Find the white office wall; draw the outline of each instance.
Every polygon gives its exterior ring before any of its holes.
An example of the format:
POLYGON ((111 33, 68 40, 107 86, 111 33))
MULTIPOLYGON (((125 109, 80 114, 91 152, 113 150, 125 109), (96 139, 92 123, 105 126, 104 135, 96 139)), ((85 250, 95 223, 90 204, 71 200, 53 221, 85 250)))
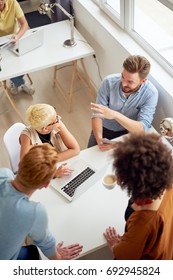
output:
MULTIPOLYGON (((83 1, 73 0, 75 11, 75 24, 77 28, 81 33, 88 41, 95 51, 97 61, 98 61, 101 74, 102 78, 108 74, 117 72, 121 71, 122 67, 122 62, 127 55, 128 55, 128 51, 121 46, 119 42, 115 39, 113 35, 105 29, 104 24, 102 25, 98 22, 97 18, 97 14, 98 8, 92 3, 91 7, 92 11, 92 15, 90 9, 88 10, 88 5, 90 1, 83 1), (80 3, 86 2, 85 6, 80 3), (95 8, 93 11, 93 6, 95 8)), ((93 59, 89 59, 89 63, 86 62, 90 70, 89 73, 93 81, 98 88, 100 81, 98 74, 97 68, 93 59), (90 63, 93 65, 90 67, 90 63)), ((99 13, 103 14, 100 10, 99 13)), ((121 32, 120 28, 118 32, 121 32)))
MULTIPOLYGON (((112 73, 121 72, 124 59, 130 54, 140 54, 146 56, 150 61, 152 66, 151 70, 151 74, 149 78, 159 90, 159 101, 153 123, 154 127, 158 130, 161 119, 167 117, 173 117, 173 83, 172 78, 160 66, 156 64, 154 60, 122 30, 103 14, 91 0, 73 0, 73 2, 75 13, 75 24, 77 28, 95 50, 96 58, 99 65, 100 71, 102 78, 108 74, 112 73)), ((100 80, 96 63, 95 64, 94 58, 87 58, 85 61, 88 72, 93 82, 96 86, 98 88, 100 84, 100 80)))

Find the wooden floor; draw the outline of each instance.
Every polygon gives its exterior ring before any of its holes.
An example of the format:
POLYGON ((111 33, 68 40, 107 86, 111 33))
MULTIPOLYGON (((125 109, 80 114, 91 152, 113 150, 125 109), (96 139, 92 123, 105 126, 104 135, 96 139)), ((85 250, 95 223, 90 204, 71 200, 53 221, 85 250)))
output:
MULTIPOLYGON (((67 106, 63 96, 62 96, 58 90, 52 87, 53 75, 53 68, 47 69, 32 73, 30 75, 33 81, 33 85, 35 89, 35 94, 32 96, 23 93, 13 97, 15 103, 21 114, 26 122, 25 113, 26 109, 32 104, 41 103, 47 103, 56 107, 57 112, 62 118, 62 120, 71 132, 76 138, 80 145, 81 149, 86 149, 91 127, 91 119, 90 102, 93 100, 89 90, 80 80, 76 79, 75 88, 75 94, 73 100, 72 109, 72 113, 67 113, 67 106)), ((0 166, 9 166, 8 158, 5 149, 3 142, 3 136, 6 130, 14 123, 20 121, 15 113, 12 108, 10 104, 2 92, 0 94, 0 149, 1 155, 0 162, 0 166)), ((71 65, 61 70, 59 70, 58 77, 62 84, 64 88, 68 91, 70 75, 71 65)))
MULTIPOLYGON (((62 120, 71 132, 76 138, 80 145, 81 149, 86 149, 91 127, 91 119, 90 102, 94 100, 90 93, 89 89, 78 79, 76 79, 75 84, 75 94, 73 99, 72 112, 67 114, 67 107, 65 101, 63 97, 58 90, 52 87, 53 75, 53 68, 49 68, 41 71, 35 72, 30 74, 33 81, 33 85, 35 89, 35 93, 32 97, 25 94, 21 94, 13 97, 16 105, 23 117, 26 121, 25 114, 26 110, 31 104, 42 103, 47 103, 56 107, 57 113, 62 116, 62 120)), ((0 166, 5 166, 9 167, 9 163, 5 148, 3 142, 3 136, 6 130, 14 123, 20 121, 12 108, 10 104, 2 92, 0 87, 0 150, 1 154, 0 161, 0 166)), ((69 91, 69 85, 71 69, 71 66, 66 67, 66 64, 65 67, 58 71, 58 79, 66 90, 69 91)), ((31 0, 29 1, 23 1, 20 3, 24 12, 28 12, 36 10, 41 0, 31 0)))
MULTIPOLYGON (((80 145, 81 149, 86 149, 91 129, 91 118, 90 103, 93 99, 90 93, 88 88, 78 79, 76 80, 75 87, 75 93, 73 101, 72 109, 72 113, 67 113, 67 107, 65 101, 63 97, 58 90, 52 87, 53 73, 53 68, 49 68, 44 70, 32 73, 30 75, 32 79, 35 90, 35 94, 33 96, 29 96, 25 94, 20 94, 14 97, 15 103, 21 114, 26 121, 25 114, 26 110, 31 104, 42 103, 47 103, 56 107, 57 112, 62 118, 62 120, 71 132, 76 138, 80 145)), ((3 136, 5 132, 10 126, 16 122, 20 121, 3 93, 0 87, 0 156, 0 167, 10 167, 9 160, 4 145, 3 140, 3 136)), ((98 260, 105 259, 113 259, 112 255, 108 248, 104 248, 82 258, 83 259, 94 259, 98 260)), ((71 66, 65 67, 58 72, 58 78, 66 89, 68 90, 69 83, 71 70, 71 66)), ((27 13, 31 9, 26 9, 27 13)), ((97 227, 97 220, 96 225, 97 227)))

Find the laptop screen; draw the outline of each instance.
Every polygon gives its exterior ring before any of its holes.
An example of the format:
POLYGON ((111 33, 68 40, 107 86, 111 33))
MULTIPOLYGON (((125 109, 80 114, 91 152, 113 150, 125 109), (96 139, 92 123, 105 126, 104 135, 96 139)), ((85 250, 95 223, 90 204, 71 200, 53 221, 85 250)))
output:
POLYGON ((18 55, 24 55, 24 54, 29 52, 43 45, 44 39, 44 31, 43 29, 40 29, 36 30, 30 30, 24 34, 25 35, 21 37, 15 46, 11 48, 12 51, 18 55))

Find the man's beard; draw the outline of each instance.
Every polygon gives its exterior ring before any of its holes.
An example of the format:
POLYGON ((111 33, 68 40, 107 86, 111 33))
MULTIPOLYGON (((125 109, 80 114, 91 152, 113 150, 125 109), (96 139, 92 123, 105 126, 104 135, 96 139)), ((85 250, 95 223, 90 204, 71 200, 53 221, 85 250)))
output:
POLYGON ((131 94, 135 92, 140 88, 141 84, 138 85, 138 86, 133 89, 132 89, 128 87, 123 87, 122 85, 122 90, 124 93, 131 94))

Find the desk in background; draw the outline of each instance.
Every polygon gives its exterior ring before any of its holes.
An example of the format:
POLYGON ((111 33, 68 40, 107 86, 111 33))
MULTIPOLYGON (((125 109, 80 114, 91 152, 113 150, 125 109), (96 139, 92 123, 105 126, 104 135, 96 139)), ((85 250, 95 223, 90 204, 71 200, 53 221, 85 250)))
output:
POLYGON ((93 91, 90 80, 84 65, 83 59, 94 54, 94 51, 78 31, 74 28, 74 35, 77 45, 73 47, 69 48, 63 47, 63 42, 70 37, 70 31, 69 20, 50 24, 34 29, 44 29, 44 44, 40 47, 24 55, 19 57, 7 49, 2 50, 2 56, 0 76, 0 82, 4 92, 22 122, 24 122, 22 117, 15 104, 12 98, 5 87, 3 81, 21 75, 32 72, 37 71, 50 67, 54 67, 53 85, 59 87, 61 94, 63 94, 67 103, 67 107, 69 112, 71 110, 72 100, 74 93, 74 83, 76 77, 82 78, 78 69, 77 62, 80 61, 85 75, 85 80, 89 87, 90 91, 93 91), (73 66, 70 83, 69 93, 66 93, 61 85, 60 85, 56 76, 57 66, 68 62, 72 62, 73 66))
MULTIPOLYGON (((106 245, 106 242, 103 236, 103 233, 108 226, 115 226, 119 234, 124 234, 124 224, 125 226, 124 214, 127 204, 128 198, 126 192, 121 190, 117 185, 111 190, 106 189, 102 184, 102 179, 103 175, 97 183, 92 186, 78 198, 74 199, 71 203, 64 198, 50 186, 46 189, 44 189, 35 192, 31 198, 36 201, 40 201, 46 208, 48 215, 50 232, 56 237, 57 242, 64 241, 64 245, 75 243, 81 243, 84 247, 81 256, 88 254, 106 245)), ((111 169, 110 162, 111 164, 111 152, 101 152, 97 146, 81 151, 80 155, 79 155, 67 161, 71 165, 77 158, 81 158, 97 168, 101 168, 106 162, 110 165, 105 173, 110 173, 111 169)))

